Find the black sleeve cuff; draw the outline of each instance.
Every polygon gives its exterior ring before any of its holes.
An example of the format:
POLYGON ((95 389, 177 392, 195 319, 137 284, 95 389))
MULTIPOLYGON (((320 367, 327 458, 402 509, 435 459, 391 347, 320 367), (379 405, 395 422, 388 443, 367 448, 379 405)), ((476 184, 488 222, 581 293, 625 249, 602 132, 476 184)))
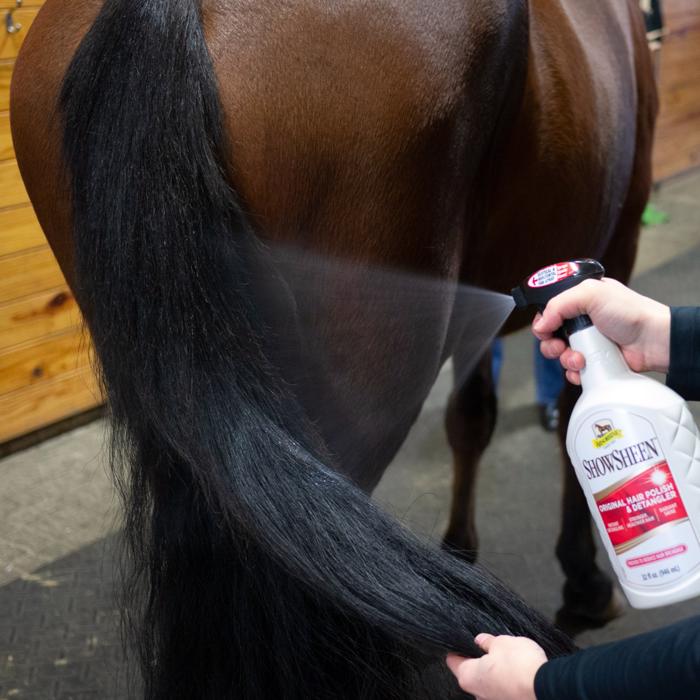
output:
POLYGON ((677 623, 671 626, 623 640, 587 649, 572 655, 551 660, 540 667, 535 678, 535 693, 537 700, 696 700, 700 697, 700 615, 677 623))
POLYGON ((667 378, 667 385, 686 399, 691 400, 700 400, 700 307, 671 307, 671 316, 670 360, 667 378))

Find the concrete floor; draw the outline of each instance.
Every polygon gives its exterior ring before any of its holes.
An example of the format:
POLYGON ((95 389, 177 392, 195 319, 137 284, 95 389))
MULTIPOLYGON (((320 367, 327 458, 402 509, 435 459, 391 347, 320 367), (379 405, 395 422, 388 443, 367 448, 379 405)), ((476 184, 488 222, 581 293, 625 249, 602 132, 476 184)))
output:
MULTIPOLYGON (((101 455, 104 441, 104 422, 98 421, 0 461, 0 700, 18 698, 70 700, 123 698, 125 670, 118 641, 112 585, 117 508, 101 455)), ((526 330, 507 339, 500 395, 500 417, 493 442, 483 457, 478 488, 478 515, 482 561, 551 618, 559 605, 562 578, 553 553, 559 525, 561 470, 557 440, 539 428, 533 403, 532 340, 526 330)), ((442 428, 445 401, 451 382, 449 366, 441 374, 414 429, 376 491, 376 498, 411 528, 439 540, 447 519, 451 481, 450 455, 442 428)), ((668 304, 700 304, 700 172, 669 183, 654 195, 655 203, 670 215, 670 223, 644 230, 633 287, 668 304)), ((629 611, 604 629, 583 634, 578 640, 583 646, 619 638, 700 612, 698 600, 651 611, 629 611)))

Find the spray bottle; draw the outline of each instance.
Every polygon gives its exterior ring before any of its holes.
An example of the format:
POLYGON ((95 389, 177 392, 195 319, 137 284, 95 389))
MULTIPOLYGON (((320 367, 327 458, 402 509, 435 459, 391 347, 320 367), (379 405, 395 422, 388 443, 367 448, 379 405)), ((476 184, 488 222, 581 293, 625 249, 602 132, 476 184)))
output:
MULTIPOLYGON (((589 317, 584 315, 565 322, 564 328, 571 347, 582 353, 586 361, 581 377, 583 392, 572 413, 567 432, 567 450, 618 579, 631 605, 636 608, 650 608, 674 603, 700 594, 700 435, 685 401, 671 389, 650 378, 629 370, 619 348, 596 329, 589 317)), ((533 274, 512 292, 518 308, 533 305, 543 310, 549 299, 587 279, 600 279, 605 271, 596 260, 584 259, 548 266, 533 274)))

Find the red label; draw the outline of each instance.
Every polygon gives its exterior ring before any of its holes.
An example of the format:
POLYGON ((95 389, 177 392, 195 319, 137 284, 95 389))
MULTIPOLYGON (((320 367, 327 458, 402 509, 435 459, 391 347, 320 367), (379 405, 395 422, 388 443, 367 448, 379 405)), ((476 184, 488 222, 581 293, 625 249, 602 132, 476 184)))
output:
MULTIPOLYGON (((667 524, 684 520, 688 517, 668 464, 664 461, 644 470, 631 478, 606 489, 595 496, 598 508, 615 551, 620 554, 649 538, 655 529, 667 524)), ((671 557, 670 549, 655 553, 671 557)))
POLYGON ((553 284, 571 276, 579 270, 579 264, 572 262, 561 262, 544 268, 538 271, 531 276, 528 281, 528 285, 532 288, 537 288, 547 286, 553 284))

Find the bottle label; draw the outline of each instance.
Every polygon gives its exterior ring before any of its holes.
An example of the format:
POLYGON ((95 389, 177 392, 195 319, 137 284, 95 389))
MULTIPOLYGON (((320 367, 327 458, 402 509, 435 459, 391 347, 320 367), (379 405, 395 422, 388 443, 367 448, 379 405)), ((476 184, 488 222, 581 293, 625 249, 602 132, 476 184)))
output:
POLYGON ((581 464, 580 477, 592 496, 598 516, 597 520, 602 536, 608 540, 610 556, 617 559, 618 571, 631 583, 648 587, 662 585, 675 581, 700 566, 700 546, 680 493, 679 487, 651 422, 642 416, 620 411, 610 410, 593 414, 580 426, 575 438, 575 448, 581 464))
POLYGON ((579 269, 579 265, 575 262, 561 262, 543 268, 531 275, 528 281, 528 286, 532 288, 538 288, 547 286, 554 284, 575 274, 579 269))

